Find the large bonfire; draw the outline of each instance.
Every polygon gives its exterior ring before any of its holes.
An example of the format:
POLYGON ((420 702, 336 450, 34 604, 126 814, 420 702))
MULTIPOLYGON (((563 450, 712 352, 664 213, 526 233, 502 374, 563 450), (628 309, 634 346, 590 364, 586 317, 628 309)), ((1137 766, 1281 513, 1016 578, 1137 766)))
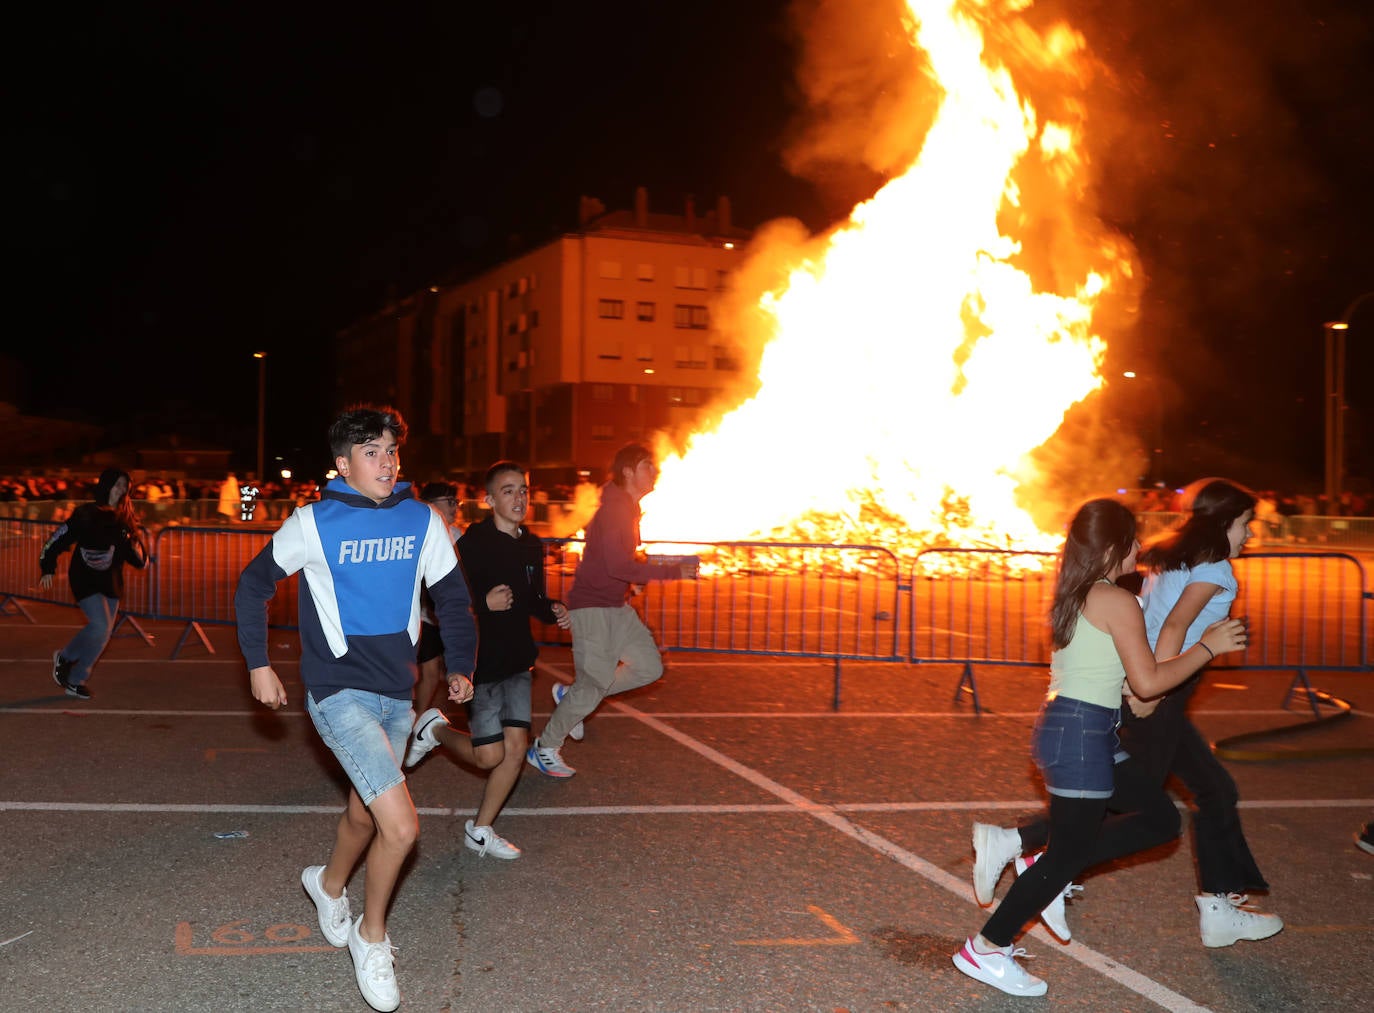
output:
POLYGON ((931 545, 1054 547, 1059 537, 1042 531, 1025 508, 1037 478, 1030 454, 1055 436, 1070 409, 1100 387, 1104 345, 1093 322, 1102 298, 1131 274, 1131 249, 1079 209, 1085 188, 1082 103, 1056 100, 1055 119, 1044 118, 1017 90, 1012 71, 1081 87, 1088 61, 1082 36, 1061 24, 1037 31, 1024 20, 1024 4, 908 0, 902 31, 929 82, 923 137, 910 146, 919 153, 831 232, 803 243, 769 244, 773 230, 762 229, 750 258, 789 258, 768 290, 747 296, 750 312, 720 323, 763 344, 756 391, 745 401, 665 455, 657 490, 645 499, 645 539, 708 542, 755 539, 887 545, 904 552, 931 545), (1046 219, 1054 224, 1053 241, 1043 241, 1046 219), (1020 233, 1039 229, 1032 244, 1020 233))

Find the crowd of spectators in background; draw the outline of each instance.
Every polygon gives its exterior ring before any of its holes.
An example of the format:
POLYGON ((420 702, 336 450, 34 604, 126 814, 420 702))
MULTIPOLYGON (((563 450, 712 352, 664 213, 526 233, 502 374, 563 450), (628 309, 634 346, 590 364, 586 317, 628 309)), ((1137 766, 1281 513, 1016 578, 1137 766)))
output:
MULTIPOLYGON (((1252 527, 1258 543, 1269 542, 1307 541, 1301 526, 1292 520, 1299 517, 1368 517, 1374 514, 1374 497, 1346 489, 1333 504, 1325 494, 1279 493, 1273 490, 1256 490, 1257 503, 1252 527)), ((1129 490, 1121 498, 1138 515, 1160 512, 1176 512, 1180 510, 1180 491, 1164 488, 1129 490)))
MULTIPOLYGON (((319 499, 320 487, 315 479, 258 481, 248 474, 242 481, 232 473, 220 479, 193 479, 152 475, 136 476, 130 495, 144 524, 153 530, 172 524, 237 524, 245 521, 245 504, 251 503, 250 522, 275 526, 299 505, 319 499)), ((1374 496, 1347 490, 1333 505, 1324 494, 1290 493, 1259 490, 1254 533, 1261 542, 1308 542, 1301 524, 1293 524, 1292 517, 1374 517, 1374 496)), ((55 475, 0 476, 0 517, 52 521, 64 521, 76 506, 91 499, 98 475, 55 475)), ((1120 497, 1137 514, 1178 511, 1177 491, 1168 488, 1124 490, 1120 497)), ((533 517, 550 517, 546 504, 572 504, 584 498, 591 485, 581 489, 561 485, 530 490, 533 517)), ((461 527, 481 518, 480 489, 457 481, 461 527)), ((594 498, 586 505, 579 503, 579 514, 595 508, 594 498)))
MULTIPOLYGON (((129 495, 143 524, 153 532, 170 525, 237 525, 245 523, 275 527, 299 506, 319 499, 321 485, 315 479, 258 481, 250 474, 239 476, 231 472, 221 479, 206 479, 147 475, 136 477, 129 495)), ((0 475, 0 518, 64 522, 77 506, 92 499, 98 476, 67 473, 56 475, 0 475)), ((583 489, 560 485, 531 491, 531 516, 550 518, 549 504, 573 504, 592 490, 592 500, 583 511, 589 514, 595 506, 594 487, 587 483, 583 489)), ((484 512, 477 488, 458 481, 459 521, 461 529, 480 518, 484 512)), ((551 511, 560 517, 571 513, 571 509, 551 511)))

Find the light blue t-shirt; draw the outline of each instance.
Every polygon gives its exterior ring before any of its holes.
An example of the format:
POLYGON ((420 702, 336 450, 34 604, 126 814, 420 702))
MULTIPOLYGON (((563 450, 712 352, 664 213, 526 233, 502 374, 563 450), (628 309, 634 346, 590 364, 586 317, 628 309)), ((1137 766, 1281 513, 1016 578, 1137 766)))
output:
POLYGON ((1155 648, 1163 624, 1189 584, 1201 582, 1216 585, 1221 589, 1209 599, 1186 631, 1180 653, 1198 642, 1209 625, 1228 616, 1237 594, 1238 586, 1230 560, 1199 564, 1195 567, 1151 573, 1146 577, 1142 591, 1147 638, 1151 649, 1155 648))

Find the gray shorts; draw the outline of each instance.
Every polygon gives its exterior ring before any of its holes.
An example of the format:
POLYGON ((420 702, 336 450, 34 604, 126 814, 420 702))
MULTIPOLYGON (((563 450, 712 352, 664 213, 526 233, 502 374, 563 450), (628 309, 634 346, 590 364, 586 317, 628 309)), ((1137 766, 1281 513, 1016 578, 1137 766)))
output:
POLYGON ((531 725, 531 699, 532 671, 525 670, 494 683, 478 683, 474 685, 474 695, 466 705, 471 743, 476 746, 503 741, 505 727, 530 729, 531 725))

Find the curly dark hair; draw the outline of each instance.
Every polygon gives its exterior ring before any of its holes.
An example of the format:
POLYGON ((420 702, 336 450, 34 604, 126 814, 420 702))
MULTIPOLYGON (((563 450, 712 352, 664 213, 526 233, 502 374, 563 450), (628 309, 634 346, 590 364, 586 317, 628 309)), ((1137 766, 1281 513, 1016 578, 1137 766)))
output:
POLYGON ((388 406, 377 406, 369 404, 357 404, 350 406, 341 413, 330 426, 328 435, 331 452, 331 460, 340 457, 348 457, 353 447, 376 439, 384 432, 390 433, 396 440, 398 445, 403 444, 409 429, 398 409, 388 406))

